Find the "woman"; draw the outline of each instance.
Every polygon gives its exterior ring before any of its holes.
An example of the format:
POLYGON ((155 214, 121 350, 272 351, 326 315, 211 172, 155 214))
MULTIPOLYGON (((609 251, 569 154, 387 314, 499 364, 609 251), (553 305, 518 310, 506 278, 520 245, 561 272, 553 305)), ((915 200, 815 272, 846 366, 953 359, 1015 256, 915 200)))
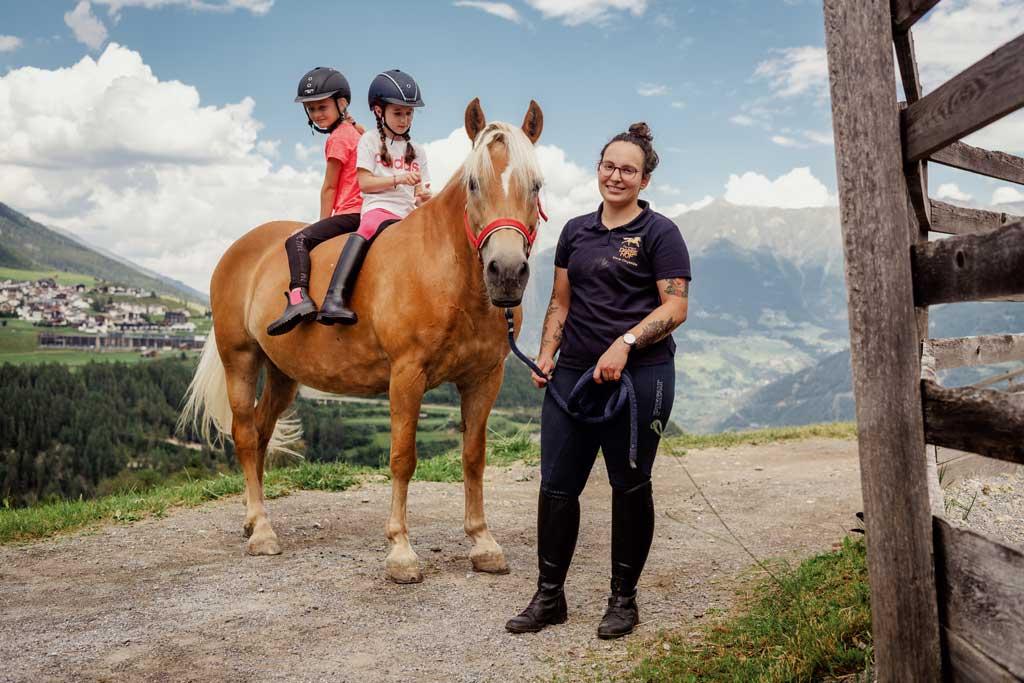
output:
MULTIPOLYGON (((612 560, 611 593, 597 636, 616 639, 633 631, 639 621, 635 590, 653 538, 654 510, 650 477, 662 427, 668 421, 674 395, 674 343, 670 334, 686 320, 691 273, 687 249, 676 225, 638 199, 659 162, 648 126, 639 122, 607 143, 601 152, 597 180, 603 201, 596 212, 571 219, 562 231, 556 250, 554 288, 544 323, 538 366, 549 375, 553 388, 566 398, 584 373, 591 372, 594 384, 590 398, 599 401, 614 392, 625 369, 631 374, 638 405, 637 461, 628 461, 630 423, 626 411, 612 421, 595 426, 575 420, 560 409, 548 391, 544 401, 541 422, 541 482, 538 511, 538 590, 525 610, 505 624, 510 633, 534 632, 567 619, 563 586, 576 544, 580 517, 579 500, 600 447, 612 487, 612 560), (560 351, 556 370, 553 356, 560 351)), ((549 378, 532 375, 535 386, 544 387, 549 378)))

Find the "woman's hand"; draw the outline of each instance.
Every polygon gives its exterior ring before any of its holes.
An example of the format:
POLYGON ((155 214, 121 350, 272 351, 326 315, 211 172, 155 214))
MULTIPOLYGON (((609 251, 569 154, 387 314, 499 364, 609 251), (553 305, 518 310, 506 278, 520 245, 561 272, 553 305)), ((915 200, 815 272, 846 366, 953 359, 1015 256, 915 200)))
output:
POLYGON ((421 178, 420 173, 415 171, 408 172, 395 176, 395 185, 406 185, 415 186, 420 182, 421 178))
POLYGON ((599 384, 605 381, 619 381, 628 359, 629 347, 619 339, 616 339, 600 358, 597 363, 593 375, 594 381, 599 384))
POLYGON ((534 372, 531 371, 531 380, 537 388, 544 388, 548 382, 555 364, 551 356, 545 355, 540 357, 535 361, 539 368, 546 373, 544 377, 539 376, 534 372))

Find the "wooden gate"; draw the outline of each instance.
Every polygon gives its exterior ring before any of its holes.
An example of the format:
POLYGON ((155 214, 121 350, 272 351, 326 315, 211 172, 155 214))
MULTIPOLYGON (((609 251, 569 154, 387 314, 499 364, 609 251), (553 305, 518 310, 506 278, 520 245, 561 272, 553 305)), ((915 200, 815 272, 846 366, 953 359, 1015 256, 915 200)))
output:
POLYGON ((868 555, 877 674, 881 681, 1024 681, 1024 554, 973 532, 954 528, 942 519, 941 492, 924 444, 936 444, 1024 465, 1024 394, 981 387, 945 388, 936 379, 935 369, 1024 359, 1023 334, 927 340, 927 308, 936 304, 999 299, 1024 300, 1024 222, 1008 215, 953 206, 928 198, 927 165, 930 161, 1024 185, 1024 159, 959 143, 963 137, 1024 106, 1024 34, 1007 43, 928 94, 921 93, 910 27, 939 0, 824 0, 825 21, 846 274, 863 493, 868 537, 868 555), (894 46, 907 103, 897 103, 894 46), (954 236, 929 242, 929 231, 954 236))

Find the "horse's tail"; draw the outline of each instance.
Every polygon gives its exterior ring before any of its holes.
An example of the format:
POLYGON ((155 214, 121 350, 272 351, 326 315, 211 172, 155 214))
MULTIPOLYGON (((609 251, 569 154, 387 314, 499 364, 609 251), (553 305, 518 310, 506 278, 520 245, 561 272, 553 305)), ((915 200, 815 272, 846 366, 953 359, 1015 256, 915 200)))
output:
MULTIPOLYGON (((230 438, 233 418, 227 391, 226 373, 217 346, 214 332, 212 328, 203 348, 197 368, 187 390, 183 408, 177 423, 177 430, 182 433, 189 427, 200 436, 203 442, 212 447, 222 447, 225 438, 230 438)), ((302 457, 289 447, 300 440, 302 435, 301 421, 293 415, 280 417, 276 422, 267 447, 268 453, 279 452, 302 457)))
POLYGON ((203 347, 197 368, 187 390, 183 408, 177 423, 177 430, 182 433, 189 427, 208 445, 215 447, 222 447, 225 436, 231 434, 232 416, 227 392, 226 373, 218 351, 214 332, 212 328, 203 347))

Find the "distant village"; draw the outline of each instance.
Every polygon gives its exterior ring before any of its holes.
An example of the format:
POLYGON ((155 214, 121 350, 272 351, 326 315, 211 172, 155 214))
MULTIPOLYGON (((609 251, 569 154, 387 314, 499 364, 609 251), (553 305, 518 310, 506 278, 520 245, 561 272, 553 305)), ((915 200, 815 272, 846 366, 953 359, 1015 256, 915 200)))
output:
POLYGON ((58 329, 40 335, 40 346, 83 348, 155 348, 163 346, 193 348, 201 346, 206 337, 195 337, 196 325, 191 319, 193 314, 186 308, 172 309, 153 300, 157 298, 154 292, 136 287, 106 284, 89 287, 84 284, 60 285, 50 277, 33 281, 0 280, 0 318, 16 318, 38 326, 58 329))

